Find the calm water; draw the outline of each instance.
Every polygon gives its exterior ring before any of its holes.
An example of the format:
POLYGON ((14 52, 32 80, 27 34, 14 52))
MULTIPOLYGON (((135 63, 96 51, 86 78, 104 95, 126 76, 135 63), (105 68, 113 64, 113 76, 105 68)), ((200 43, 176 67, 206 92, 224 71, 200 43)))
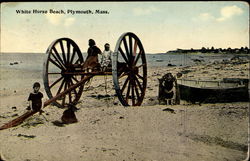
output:
MULTIPOLYGON (((170 64, 178 66, 186 66, 193 65, 195 64, 194 59, 198 59, 203 61, 206 62, 211 62, 231 59, 234 55, 226 54, 228 55, 210 54, 201 54, 197 55, 191 54, 148 54, 146 55, 148 68, 156 66, 160 66, 164 67, 169 65, 170 64)), ((22 53, 1 53, 0 56, 0 67, 3 68, 8 68, 19 69, 29 71, 35 71, 39 72, 43 70, 43 63, 46 57, 46 54, 38 53, 30 53, 26 54, 22 53), (13 63, 16 62, 19 64, 10 65, 10 63, 13 63)), ((86 57, 86 54, 84 54, 84 57, 86 57)))

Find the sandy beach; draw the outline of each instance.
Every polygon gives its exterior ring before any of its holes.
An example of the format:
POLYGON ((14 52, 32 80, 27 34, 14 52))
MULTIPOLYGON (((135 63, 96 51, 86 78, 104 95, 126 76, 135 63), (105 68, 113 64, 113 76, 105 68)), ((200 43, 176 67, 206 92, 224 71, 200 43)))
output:
MULTIPOLYGON (((0 131, 0 153, 1 157, 8 161, 124 161, 192 161, 196 160, 211 161, 240 161, 246 159, 248 150, 249 106, 248 102, 221 103, 209 104, 191 104, 181 100, 181 105, 159 105, 157 100, 158 94, 158 78, 169 72, 175 74, 179 72, 184 72, 183 77, 194 79, 203 79, 218 80, 224 78, 245 78, 249 79, 249 62, 241 60, 232 60, 228 62, 215 62, 207 64, 203 63, 188 67, 154 67, 148 68, 148 83, 145 98, 141 107, 123 107, 119 102, 118 98, 114 97, 115 91, 113 88, 112 77, 108 77, 108 93, 112 97, 104 98, 99 98, 96 96, 107 94, 105 90, 104 76, 93 77, 92 83, 88 85, 76 107, 80 109, 76 112, 78 123, 61 126, 57 126, 52 122, 59 121, 64 110, 51 105, 44 108, 45 113, 41 115, 36 114, 17 127, 12 128, 0 131), (172 108, 174 112, 162 111, 167 108, 172 108)), ((28 72, 16 69, 6 68, 1 68, 0 86, 0 126, 9 121, 24 113, 28 104, 27 98, 32 89, 32 85, 36 80, 42 84, 42 74, 38 72, 28 72)), ((47 100, 47 96, 42 86, 41 91, 47 100)))

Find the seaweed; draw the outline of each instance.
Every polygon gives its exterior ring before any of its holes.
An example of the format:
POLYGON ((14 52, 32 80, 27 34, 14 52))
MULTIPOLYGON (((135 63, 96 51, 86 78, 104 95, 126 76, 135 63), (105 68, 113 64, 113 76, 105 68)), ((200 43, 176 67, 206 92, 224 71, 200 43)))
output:
POLYGON ((37 137, 34 135, 30 135, 18 134, 17 137, 32 138, 30 139, 37 137))

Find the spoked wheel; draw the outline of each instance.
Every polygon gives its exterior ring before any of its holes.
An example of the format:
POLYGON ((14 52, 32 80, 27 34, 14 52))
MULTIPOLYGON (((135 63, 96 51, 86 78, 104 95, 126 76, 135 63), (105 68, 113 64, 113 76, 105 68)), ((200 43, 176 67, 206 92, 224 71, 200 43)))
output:
MULTIPOLYGON (((50 99, 55 96, 64 91, 81 80, 84 76, 74 74, 80 67, 83 62, 83 57, 81 52, 79 48, 76 43, 72 40, 68 38, 60 38, 51 43, 46 52, 47 57, 44 63, 43 75, 44 85, 45 90, 47 94, 50 99)), ((61 108, 63 108, 65 104, 76 104, 80 98, 82 94, 83 90, 83 85, 76 88, 60 98, 56 101, 53 104, 61 108)))
POLYGON ((144 98, 146 89, 147 81, 147 66, 145 52, 143 48, 142 44, 138 37, 134 33, 128 32, 120 36, 118 40, 113 54, 112 65, 112 71, 114 86, 118 97, 123 106, 140 106, 144 98))

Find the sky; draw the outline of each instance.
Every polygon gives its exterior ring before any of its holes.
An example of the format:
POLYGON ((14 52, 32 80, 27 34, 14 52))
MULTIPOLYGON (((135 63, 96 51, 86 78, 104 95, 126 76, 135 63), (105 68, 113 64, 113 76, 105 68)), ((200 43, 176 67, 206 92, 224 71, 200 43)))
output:
POLYGON ((170 50, 176 50, 177 48, 186 49, 192 48, 197 49, 204 47, 225 48, 231 47, 232 48, 249 47, 249 6, 246 2, 240 1, 235 1, 177 2, 165 2, 161 1, 157 2, 150 1, 144 2, 15 2, 1 3, 1 52, 24 52, 31 53, 33 52, 44 53, 50 44, 58 38, 67 37, 75 41, 78 45, 82 52, 86 52, 88 47, 88 40, 91 38, 95 40, 98 47, 103 50, 104 44, 108 42, 113 50, 117 41, 122 34, 126 32, 133 32, 139 37, 145 49, 146 53, 164 53, 170 50), (91 10, 94 14, 75 14, 67 13, 68 10, 81 11, 91 10), (50 13, 51 8, 53 10, 63 10, 65 14, 50 13), (110 14, 95 14, 95 10, 104 10, 110 14), (33 13, 33 10, 39 10, 48 11, 48 14, 37 13, 33 13), (17 10, 21 10, 32 11, 28 14, 22 13, 17 13, 17 10))

